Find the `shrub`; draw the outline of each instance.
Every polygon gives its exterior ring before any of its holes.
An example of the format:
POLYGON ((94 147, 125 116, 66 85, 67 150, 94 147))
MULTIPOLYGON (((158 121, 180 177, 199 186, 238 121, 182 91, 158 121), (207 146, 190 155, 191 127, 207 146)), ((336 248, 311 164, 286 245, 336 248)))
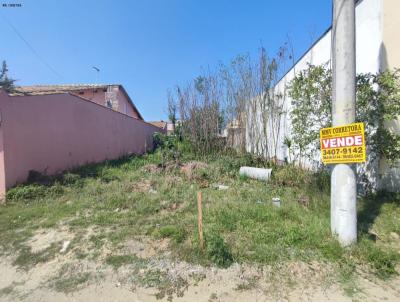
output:
POLYGON ((281 167, 276 167, 272 174, 271 179, 274 184, 278 186, 301 187, 307 184, 310 184, 312 180, 312 173, 306 170, 301 169, 301 168, 294 165, 286 165, 281 167))
POLYGON ((182 145, 178 137, 174 135, 169 136, 164 134, 155 133, 153 138, 154 148, 158 151, 161 156, 161 166, 164 168, 168 161, 179 161, 181 157, 181 152, 180 150, 182 145))
POLYGON ((233 262, 233 257, 230 250, 229 246, 225 242, 221 236, 211 231, 206 237, 206 249, 207 255, 211 261, 220 267, 226 268, 230 266, 233 262))
POLYGON ((18 186, 7 191, 6 196, 7 201, 28 200, 34 199, 41 198, 45 196, 47 191, 45 186, 36 184, 30 184, 32 185, 18 186))
POLYGON ((162 148, 166 146, 167 142, 168 136, 164 134, 156 132, 153 136, 153 145, 154 149, 162 148))

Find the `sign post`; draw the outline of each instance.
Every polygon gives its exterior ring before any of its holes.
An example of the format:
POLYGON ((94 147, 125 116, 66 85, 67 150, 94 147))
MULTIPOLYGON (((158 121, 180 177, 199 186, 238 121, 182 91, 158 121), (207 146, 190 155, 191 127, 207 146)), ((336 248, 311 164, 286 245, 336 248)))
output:
MULTIPOLYGON (((333 0, 332 33, 332 126, 344 126, 355 122, 356 79, 356 75, 355 10, 355 0, 333 0)), ((344 246, 350 245, 357 242, 357 223, 356 200, 356 174, 353 165, 346 163, 335 163, 331 175, 331 230, 333 234, 338 236, 339 243, 344 246)))
MULTIPOLYGON (((352 219, 356 217, 356 203, 351 203, 351 208, 346 202, 349 196, 345 195, 349 191, 353 191, 353 186, 355 186, 355 176, 353 171, 353 178, 338 178, 337 169, 341 167, 347 168, 348 164, 357 163, 362 163, 366 161, 366 149, 364 129, 364 123, 354 123, 345 125, 320 129, 320 137, 321 157, 323 164, 331 164, 335 166, 332 172, 332 177, 336 181, 332 183, 331 192, 331 196, 339 196, 343 197, 336 200, 331 200, 331 226, 333 234, 337 235, 342 245, 348 245, 354 243, 356 239, 357 230, 356 225, 356 219, 352 219)), ((351 196, 351 199, 356 198, 354 191, 354 196, 351 196)))

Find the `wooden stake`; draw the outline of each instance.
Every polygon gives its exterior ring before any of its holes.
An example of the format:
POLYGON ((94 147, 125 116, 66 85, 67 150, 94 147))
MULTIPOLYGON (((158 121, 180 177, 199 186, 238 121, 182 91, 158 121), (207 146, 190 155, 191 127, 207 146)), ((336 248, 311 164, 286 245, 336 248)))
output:
POLYGON ((200 191, 198 191, 197 195, 198 213, 198 224, 199 242, 201 250, 205 249, 204 248, 203 232, 202 213, 202 192, 200 191))

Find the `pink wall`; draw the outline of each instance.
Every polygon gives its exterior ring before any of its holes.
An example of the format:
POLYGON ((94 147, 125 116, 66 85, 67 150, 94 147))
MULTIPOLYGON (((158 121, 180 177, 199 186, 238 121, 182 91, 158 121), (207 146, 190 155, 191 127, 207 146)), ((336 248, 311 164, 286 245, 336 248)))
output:
POLYGON ((159 128, 134 118, 125 115, 70 94, 61 94, 30 96, 17 96, 9 97, 4 91, 0 90, 0 112, 1 116, 0 133, 0 194, 4 195, 5 189, 27 180, 29 170, 34 170, 44 173, 51 174, 92 162, 99 162, 109 159, 115 159, 127 154, 140 154, 152 147, 152 137, 154 132, 161 132, 159 128))

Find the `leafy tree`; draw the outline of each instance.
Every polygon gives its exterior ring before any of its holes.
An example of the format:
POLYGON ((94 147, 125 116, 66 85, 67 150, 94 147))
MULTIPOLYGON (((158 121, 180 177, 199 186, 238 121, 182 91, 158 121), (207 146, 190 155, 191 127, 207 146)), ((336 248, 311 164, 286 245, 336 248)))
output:
POLYGON ((13 91, 15 87, 14 88, 14 84, 15 80, 8 77, 8 71, 9 71, 5 60, 2 63, 2 67, 0 73, 0 87, 8 92, 13 91))

